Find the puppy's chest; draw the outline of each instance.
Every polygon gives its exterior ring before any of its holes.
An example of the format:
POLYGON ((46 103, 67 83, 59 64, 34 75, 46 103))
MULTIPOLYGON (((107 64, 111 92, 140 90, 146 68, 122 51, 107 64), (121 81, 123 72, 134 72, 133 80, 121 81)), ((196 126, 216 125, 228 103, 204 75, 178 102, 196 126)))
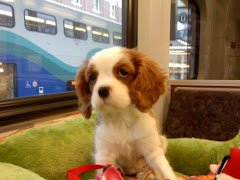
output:
POLYGON ((123 145, 130 144, 134 144, 135 142, 152 134, 156 128, 155 120, 151 118, 151 117, 147 115, 140 117, 142 118, 125 117, 127 118, 118 117, 114 116, 116 117, 113 119, 102 120, 96 127, 95 138, 96 138, 107 143, 118 144, 123 145))
POLYGON ((98 136, 98 138, 109 143, 115 144, 119 144, 123 145, 127 144, 132 143, 133 139, 132 138, 132 133, 133 133, 130 127, 128 127, 123 123, 111 124, 112 123, 108 124, 103 124, 98 127, 97 126, 96 132, 96 136, 98 136))
POLYGON ((133 133, 134 133, 131 128, 127 127, 123 124, 118 124, 118 126, 104 126, 100 127, 100 128, 97 134, 95 134, 99 137, 95 137, 100 141, 105 145, 107 145, 103 147, 111 149, 111 151, 117 152, 119 156, 123 157, 120 159, 136 160, 139 156, 137 149, 138 149, 136 143, 137 139, 133 138, 133 133), (99 135, 100 132, 100 137, 99 135))

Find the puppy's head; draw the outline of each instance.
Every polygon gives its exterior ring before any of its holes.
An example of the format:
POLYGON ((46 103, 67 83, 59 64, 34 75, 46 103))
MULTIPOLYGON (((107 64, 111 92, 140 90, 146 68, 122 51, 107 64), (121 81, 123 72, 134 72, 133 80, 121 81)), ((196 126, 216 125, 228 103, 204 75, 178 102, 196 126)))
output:
POLYGON ((76 79, 77 83, 76 87, 80 105, 80 111, 84 114, 86 118, 90 118, 92 107, 97 110, 101 111, 105 111, 124 108, 130 105, 134 104, 136 108, 143 112, 147 112, 159 98, 159 96, 165 92, 164 82, 166 77, 158 67, 156 63, 143 54, 132 49, 128 49, 119 47, 115 47, 106 49, 99 52, 90 59, 86 61, 79 71, 76 79))

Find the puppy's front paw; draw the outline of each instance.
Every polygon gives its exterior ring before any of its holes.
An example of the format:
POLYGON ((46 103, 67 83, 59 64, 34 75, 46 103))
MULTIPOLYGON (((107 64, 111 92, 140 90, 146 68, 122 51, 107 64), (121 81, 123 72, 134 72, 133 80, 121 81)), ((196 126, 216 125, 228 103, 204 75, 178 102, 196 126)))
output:
POLYGON ((175 176, 170 177, 164 179, 166 180, 177 180, 179 179, 175 176))
POLYGON ((153 174, 147 166, 146 166, 142 167, 142 168, 137 174, 137 179, 140 180, 155 180, 155 178, 153 174))

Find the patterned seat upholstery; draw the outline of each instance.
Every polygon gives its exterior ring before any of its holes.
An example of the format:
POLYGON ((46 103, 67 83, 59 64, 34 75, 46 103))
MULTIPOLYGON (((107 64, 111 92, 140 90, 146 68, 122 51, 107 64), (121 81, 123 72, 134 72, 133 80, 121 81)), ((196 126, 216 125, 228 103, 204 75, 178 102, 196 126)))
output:
POLYGON ((215 91, 193 90, 177 90, 172 96, 167 119, 164 125, 164 131, 168 138, 189 137, 201 138, 206 139, 222 141, 231 139, 238 133, 240 126, 240 92, 231 92, 215 91))

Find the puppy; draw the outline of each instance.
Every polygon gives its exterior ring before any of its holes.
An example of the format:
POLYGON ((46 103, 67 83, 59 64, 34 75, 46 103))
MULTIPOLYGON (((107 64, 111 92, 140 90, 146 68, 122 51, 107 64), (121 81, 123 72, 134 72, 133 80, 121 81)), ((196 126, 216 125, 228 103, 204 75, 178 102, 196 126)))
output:
POLYGON ((146 165, 152 169, 156 179, 160 179, 159 171, 165 179, 173 180, 177 179, 165 156, 166 146, 166 140, 164 136, 159 135, 159 124, 155 117, 154 113, 151 109, 154 103, 158 100, 159 96, 165 92, 164 84, 165 76, 153 61, 143 54, 132 49, 128 49, 120 47, 108 48, 97 53, 90 59, 86 61, 79 71, 76 79, 77 83, 76 88, 79 100, 81 113, 87 118, 89 118, 93 107, 97 112, 95 135, 95 163, 104 165, 109 163, 116 167, 121 169, 125 174, 130 175, 138 173, 146 165))

